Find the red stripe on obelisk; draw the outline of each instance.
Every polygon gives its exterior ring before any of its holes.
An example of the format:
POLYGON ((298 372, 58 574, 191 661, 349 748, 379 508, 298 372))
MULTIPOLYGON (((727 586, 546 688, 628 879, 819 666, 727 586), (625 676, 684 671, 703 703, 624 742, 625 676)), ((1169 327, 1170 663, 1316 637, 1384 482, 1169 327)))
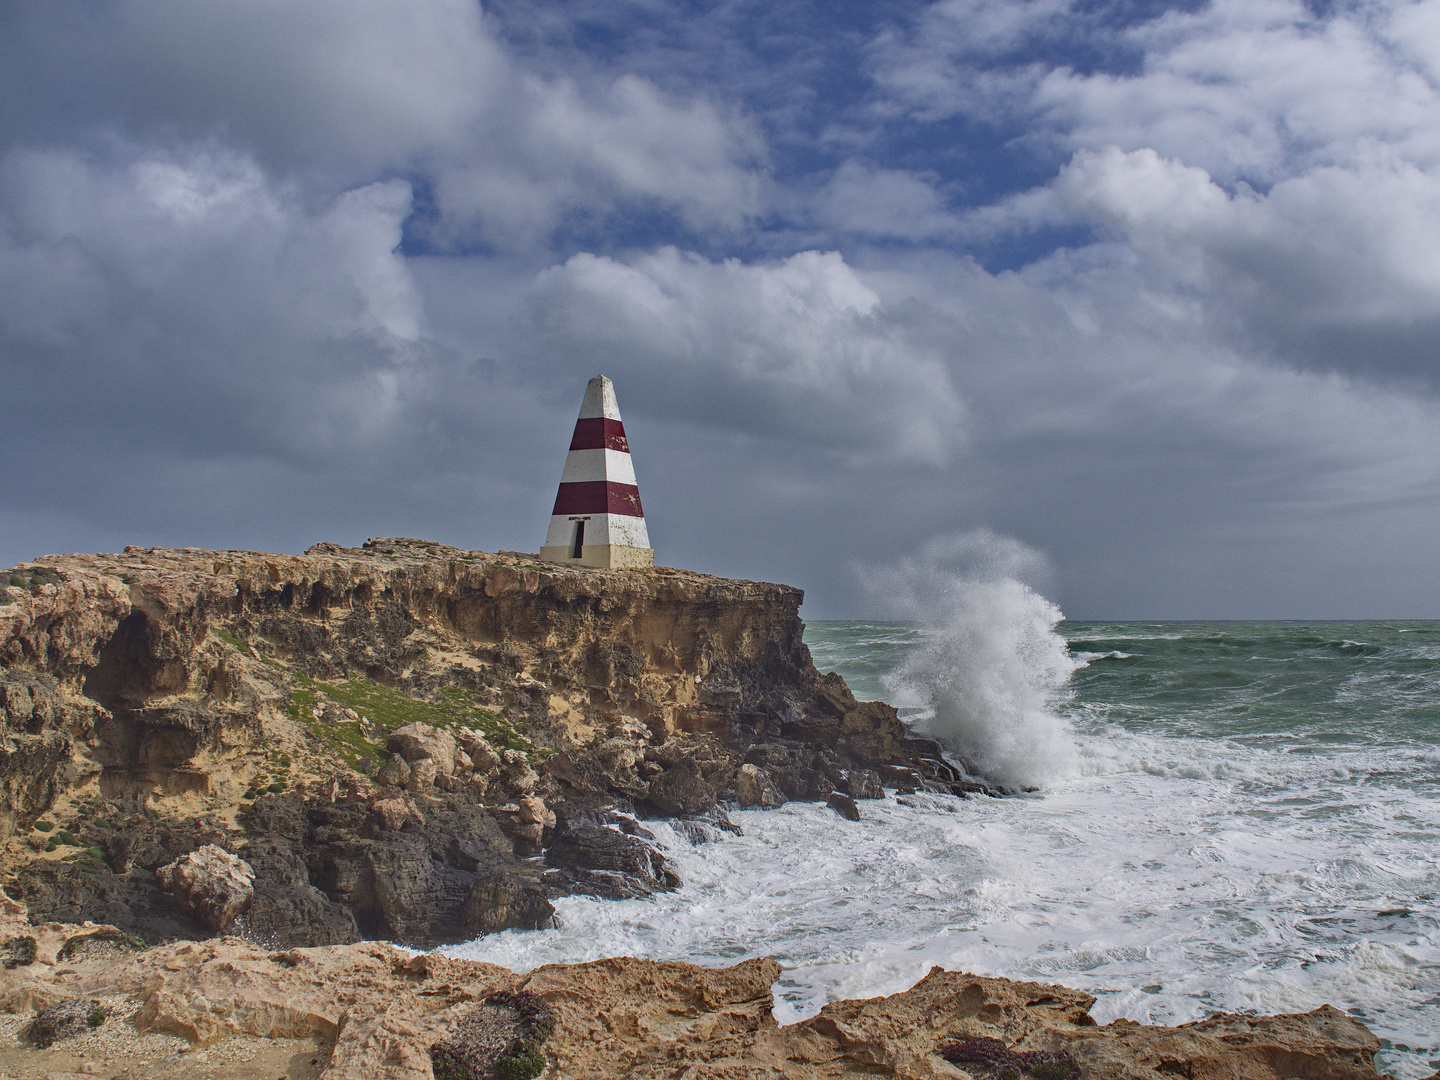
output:
POLYGON ((578 419, 569 450, 609 449, 628 453, 629 449, 622 421, 615 419, 600 417, 578 419))
POLYGON ((561 482, 552 514, 557 515, 588 514, 608 514, 637 517, 644 517, 637 486, 604 481, 561 482))

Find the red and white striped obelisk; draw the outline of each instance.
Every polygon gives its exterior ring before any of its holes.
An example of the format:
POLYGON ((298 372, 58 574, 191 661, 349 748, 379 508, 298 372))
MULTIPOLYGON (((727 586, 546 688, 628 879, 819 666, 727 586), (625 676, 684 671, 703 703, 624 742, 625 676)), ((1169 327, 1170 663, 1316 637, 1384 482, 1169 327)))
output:
POLYGON ((628 445, 611 380, 598 375, 588 383, 571 442, 545 543, 539 554, 543 560, 612 569, 651 567, 654 562, 628 445))

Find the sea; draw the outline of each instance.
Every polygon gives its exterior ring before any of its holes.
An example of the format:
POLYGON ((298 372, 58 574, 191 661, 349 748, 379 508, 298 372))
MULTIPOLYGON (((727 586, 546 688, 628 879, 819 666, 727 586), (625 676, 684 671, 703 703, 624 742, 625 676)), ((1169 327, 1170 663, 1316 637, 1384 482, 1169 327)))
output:
POLYGON ((556 929, 492 935, 447 951, 519 969, 623 954, 720 966, 767 954, 782 963, 774 1013, 783 1024, 805 1019, 831 1000, 893 993, 911 986, 932 967, 1062 984, 1095 994, 1094 1018, 1171 1025, 1229 1012, 1301 1012, 1329 1002, 1366 1024, 1383 1042, 1377 1066, 1407 1080, 1440 1070, 1440 622, 1073 622, 1021 590, 949 622, 813 622, 805 634, 818 668, 840 672, 859 698, 889 700, 916 731, 940 740, 955 763, 1010 792, 1002 798, 918 794, 861 802, 861 821, 852 824, 815 802, 731 814, 744 835, 713 834, 697 844, 667 822, 649 822, 685 884, 674 892, 636 901, 560 900, 556 929))

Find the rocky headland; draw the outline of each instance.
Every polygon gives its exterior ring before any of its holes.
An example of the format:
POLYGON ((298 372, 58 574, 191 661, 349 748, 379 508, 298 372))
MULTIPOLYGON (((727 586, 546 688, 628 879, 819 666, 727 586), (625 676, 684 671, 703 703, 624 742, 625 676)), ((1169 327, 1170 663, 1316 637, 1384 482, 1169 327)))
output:
POLYGON ((463 551, 417 540, 384 539, 353 549, 320 543, 299 557, 234 551, 129 548, 121 554, 53 556, 0 572, 0 865, 4 887, 39 920, 110 923, 151 943, 231 932, 278 949, 385 939, 424 949, 506 928, 546 926, 556 895, 638 896, 679 883, 642 821, 675 818, 697 843, 730 828, 724 806, 775 806, 792 799, 823 800, 848 817, 886 785, 968 794, 981 789, 944 762, 934 744, 911 737, 887 704, 857 702, 840 677, 818 673, 802 640, 799 589, 668 569, 609 571, 538 563, 533 556, 463 551))

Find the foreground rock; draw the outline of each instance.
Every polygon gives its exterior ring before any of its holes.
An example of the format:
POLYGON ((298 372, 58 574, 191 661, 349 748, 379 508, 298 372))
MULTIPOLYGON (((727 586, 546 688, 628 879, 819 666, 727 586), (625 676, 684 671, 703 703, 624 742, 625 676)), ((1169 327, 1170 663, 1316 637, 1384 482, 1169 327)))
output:
MULTIPOLYGON (((635 896, 676 884, 662 852, 645 832, 621 824, 655 816, 708 821, 723 803, 773 808, 788 800, 884 797, 883 783, 964 796, 975 787, 923 740, 911 739, 889 705, 857 702, 839 677, 818 673, 802 640, 799 589, 663 569, 615 572, 540 564, 531 556, 469 552, 413 540, 372 540, 359 550, 320 543, 300 557, 191 549, 127 549, 123 554, 54 556, 0 573, 0 884, 39 920, 111 922, 154 943, 232 929, 274 947, 308 947, 384 938, 425 948, 502 929, 546 926, 555 895, 635 896), (191 857, 207 844, 244 862, 254 880, 209 867, 202 874, 191 857)), ((723 825, 683 825, 694 840, 723 825)))
MULTIPOLYGON (((773 1019, 771 986, 781 971, 775 961, 757 958, 724 970, 620 958, 584 964, 543 966, 527 976, 482 963, 407 953, 380 942, 271 952, 234 938, 176 943, 133 953, 104 928, 51 924, 36 928, 37 960, 27 968, 0 972, 0 1010, 26 1015, 64 1001, 75 1014, 107 1002, 109 1019, 94 1034, 74 1033, 46 1050, 0 1051, 0 1067, 14 1077, 42 1077, 85 1064, 90 1075, 274 1080, 273 1058, 256 1050, 257 1041, 280 1040, 294 1050, 286 1075, 342 1080, 433 1080, 433 1061, 443 1061, 442 1077, 471 1062, 488 1069, 503 1056, 573 1080, 678 1077, 811 1080, 826 1078, 999 1076, 987 1061, 1017 1061, 1037 1080, 1061 1076, 1149 1080, 1165 1076, 1238 1080, 1378 1080, 1372 1060, 1379 1043, 1363 1026, 1329 1006, 1299 1016, 1221 1016, 1169 1029, 1120 1021, 1101 1027, 1088 1016, 1093 997, 1061 986, 993 979, 934 969, 912 989, 887 997, 837 1002, 803 1023, 781 1028, 773 1019), (257 1065, 249 1072, 231 1046, 244 1046, 257 1065), (146 1049, 164 1036, 168 1053, 146 1049)), ((0 919, 0 934, 28 928, 21 918, 0 919)))

